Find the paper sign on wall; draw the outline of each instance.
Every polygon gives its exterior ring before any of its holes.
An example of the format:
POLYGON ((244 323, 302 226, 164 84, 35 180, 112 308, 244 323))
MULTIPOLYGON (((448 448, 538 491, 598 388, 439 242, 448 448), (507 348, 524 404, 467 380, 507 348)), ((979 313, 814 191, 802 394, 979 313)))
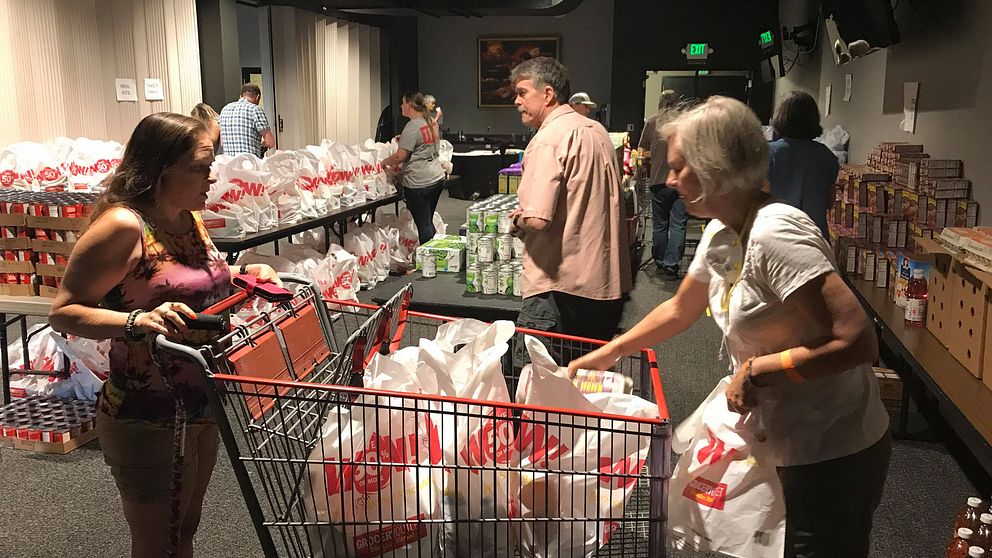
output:
POLYGON ((133 79, 125 79, 117 78, 115 81, 116 95, 117 101, 137 102, 138 98, 136 86, 136 81, 133 79))
POLYGON ((159 101, 164 100, 164 93, 161 79, 153 78, 145 78, 144 83, 145 97, 146 101, 159 101))
POLYGON ((845 74, 845 90, 843 98, 843 102, 849 102, 851 98, 853 81, 852 74, 845 74))
POLYGON ((910 133, 915 133, 915 124, 917 112, 917 108, 919 88, 919 82, 904 82, 904 118, 900 123, 900 129, 910 133))

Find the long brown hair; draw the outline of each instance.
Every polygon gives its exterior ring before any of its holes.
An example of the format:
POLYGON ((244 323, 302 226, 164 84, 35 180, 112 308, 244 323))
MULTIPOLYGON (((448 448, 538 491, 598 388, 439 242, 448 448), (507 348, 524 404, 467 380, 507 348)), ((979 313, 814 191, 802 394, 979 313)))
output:
POLYGON ((435 146, 439 148, 439 127, 435 121, 433 115, 428 107, 425 99, 425 95, 418 91, 414 91, 403 94, 403 99, 425 120, 430 129, 435 146))
POLYGON ((138 123, 125 147, 121 163, 114 174, 104 182, 105 191, 96 202, 91 218, 92 223, 109 208, 119 206, 154 205, 163 174, 194 149, 200 136, 208 132, 203 123, 194 118, 174 113, 160 112, 145 117, 138 123))

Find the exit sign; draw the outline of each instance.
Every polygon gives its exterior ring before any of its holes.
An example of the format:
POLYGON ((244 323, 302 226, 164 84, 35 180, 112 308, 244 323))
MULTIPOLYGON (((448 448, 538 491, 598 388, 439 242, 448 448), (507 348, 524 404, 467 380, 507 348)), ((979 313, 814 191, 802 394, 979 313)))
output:
POLYGON ((709 55, 713 50, 709 48, 708 43, 688 43, 684 49, 682 49, 683 54, 685 54, 688 61, 706 61, 709 55))
POLYGON ((762 33, 760 35, 759 45, 762 47, 766 47, 771 46, 774 42, 774 38, 772 33, 770 30, 762 33))

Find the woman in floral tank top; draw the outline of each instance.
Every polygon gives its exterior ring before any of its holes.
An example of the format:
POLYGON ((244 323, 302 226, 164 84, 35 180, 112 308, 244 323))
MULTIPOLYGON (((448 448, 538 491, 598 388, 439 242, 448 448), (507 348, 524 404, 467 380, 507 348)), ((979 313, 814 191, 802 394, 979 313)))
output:
MULTIPOLYGON (((201 122, 178 114, 156 113, 144 118, 135 128, 117 172, 108 180, 106 192, 96 205, 90 225, 77 242, 49 317, 51 325, 58 331, 96 339, 111 338, 110 375, 99 397, 97 425, 102 449, 119 490, 132 541, 132 556, 192 556, 192 539, 199 522, 203 499, 217 457, 218 430, 208 411, 203 373, 189 362, 177 357, 153 362, 149 341, 158 333, 190 344, 198 341, 179 315, 195 320, 195 313, 230 295, 232 271, 212 243, 199 217, 214 178, 210 176, 214 145, 201 122)), ((242 270, 264 281, 278 281, 275 272, 266 265, 251 265, 242 270)))

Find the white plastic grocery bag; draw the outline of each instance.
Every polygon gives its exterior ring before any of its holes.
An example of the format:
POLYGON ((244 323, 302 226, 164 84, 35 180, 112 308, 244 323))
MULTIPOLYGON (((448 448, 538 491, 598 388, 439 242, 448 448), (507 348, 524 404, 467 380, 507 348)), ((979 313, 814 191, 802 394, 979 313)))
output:
POLYGON ((210 236, 216 238, 240 238, 246 235, 245 218, 244 220, 245 209, 235 201, 240 195, 240 187, 233 183, 221 183, 219 181, 212 184, 207 194, 206 205, 200 216, 210 236))
POLYGON ((781 485, 774 465, 755 452, 756 445, 752 443, 759 431, 757 416, 753 412, 745 418, 727 408, 726 391, 730 381, 729 377, 722 380, 697 410, 676 429, 672 448, 681 455, 669 483, 668 522, 671 544, 676 547, 748 558, 775 558, 783 556, 785 535, 785 508, 781 485))
POLYGON ((66 155, 64 164, 68 177, 70 189, 78 191, 83 190, 95 191, 100 189, 102 181, 112 174, 120 164, 124 147, 118 142, 93 140, 81 137, 71 141, 71 150, 66 155))
POLYGON ((278 219, 280 224, 295 224, 305 218, 311 218, 316 216, 313 210, 313 198, 311 194, 305 200, 296 184, 300 174, 299 160, 293 151, 276 151, 265 158, 262 162, 262 167, 268 175, 268 179, 265 185, 266 191, 270 198, 276 205, 278 212, 278 219))
POLYGON ((226 192, 228 204, 241 207, 242 225, 247 233, 252 233, 269 229, 278 225, 278 209, 269 196, 264 186, 269 180, 269 173, 262 169, 261 160, 251 154, 244 153, 229 159, 225 157, 217 159, 217 184, 234 186, 226 192))
POLYGON ((357 269, 358 265, 356 257, 336 244, 332 244, 327 253, 314 272, 314 279, 320 290, 323 297, 327 299, 358 302, 357 293, 358 288, 357 269))
MULTIPOLYGON (((519 466, 519 454, 513 447, 513 422, 507 409, 481 403, 485 401, 506 403, 510 401, 502 367, 502 358, 508 351, 508 341, 516 331, 513 322, 498 321, 491 324, 465 319, 446 323, 439 328, 435 340, 420 339, 421 361, 435 371, 438 394, 477 401, 479 405, 445 402, 440 404, 443 411, 439 428, 446 466, 456 466, 446 470, 441 498, 445 522, 442 540, 443 555, 447 558, 503 557, 513 555, 511 523, 504 521, 512 517, 519 475, 514 469, 519 466)), ((424 382, 424 390, 433 388, 424 382)))
MULTIPOLYGON (((353 558, 431 556, 438 545, 437 524, 416 522, 440 517, 437 490, 441 473, 442 453, 436 419, 425 402, 402 398, 363 395, 353 405, 331 408, 321 431, 321 440, 309 458, 308 475, 304 482, 303 493, 311 496, 303 497, 307 520, 339 524, 310 528, 311 551, 315 557, 353 558), (378 463, 400 463, 404 466, 383 466, 378 463), (373 525, 342 525, 353 522, 373 525)), ((376 353, 364 374, 365 387, 407 393, 419 393, 421 388, 418 372, 419 348, 409 347, 387 357, 376 353)))
POLYGON ((377 247, 375 242, 367 235, 360 231, 354 231, 346 234, 344 238, 344 248, 356 257, 358 266, 357 271, 357 276, 361 287, 365 287, 370 289, 375 287, 379 280, 379 276, 376 266, 377 247))
POLYGON ((80 339, 68 340, 52 330, 49 334, 59 350, 57 369, 64 369, 66 360, 69 364, 69 377, 49 383, 46 387, 45 392, 60 398, 95 401, 103 385, 103 381, 109 373, 109 352, 106 347, 110 343, 104 342, 106 353, 101 351, 97 341, 80 339), (98 376, 97 372, 101 373, 103 377, 98 376))
MULTIPOLYGON (((651 429, 649 424, 603 418, 595 419, 552 413, 523 411, 515 445, 521 453, 521 468, 533 470, 521 474, 519 496, 519 512, 524 521, 520 524, 519 545, 520 555, 538 558, 591 557, 599 548, 607 544, 621 523, 610 518, 623 518, 625 505, 636 487, 636 479, 629 475, 639 475, 648 459, 651 429), (527 518, 591 518, 587 521, 533 522, 527 518), (573 475, 550 471, 577 471, 573 475)), ((522 370, 516 394, 517 403, 636 418, 658 418, 658 405, 634 395, 605 393, 582 394, 568 377, 566 369, 559 367, 539 340, 526 335, 524 341, 532 362, 522 370)))

